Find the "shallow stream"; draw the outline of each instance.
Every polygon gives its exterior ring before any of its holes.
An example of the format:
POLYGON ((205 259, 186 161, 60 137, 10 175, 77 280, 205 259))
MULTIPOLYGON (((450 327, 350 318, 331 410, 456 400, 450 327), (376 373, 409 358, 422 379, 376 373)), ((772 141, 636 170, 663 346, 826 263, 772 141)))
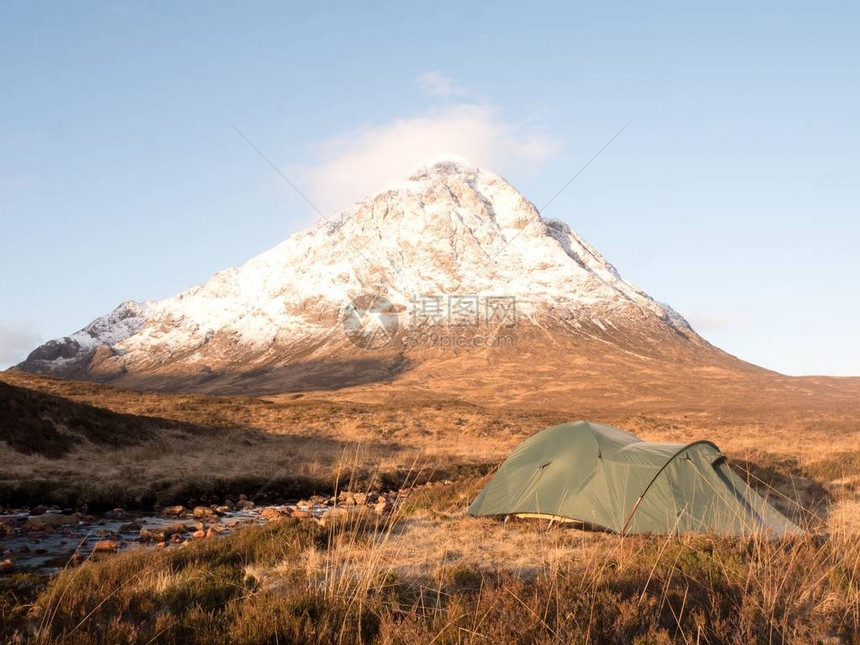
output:
POLYGON ((180 516, 165 516, 117 509, 100 515, 84 515, 67 510, 50 510, 44 513, 32 514, 25 510, 0 514, 0 575, 23 571, 45 576, 53 575, 70 562, 110 557, 115 553, 144 548, 174 548, 194 539, 222 537, 232 534, 240 525, 267 523, 266 508, 281 513, 306 513, 313 517, 321 517, 330 507, 324 504, 310 504, 300 506, 294 504, 255 507, 250 509, 221 511, 199 519, 192 516, 190 511, 180 516))

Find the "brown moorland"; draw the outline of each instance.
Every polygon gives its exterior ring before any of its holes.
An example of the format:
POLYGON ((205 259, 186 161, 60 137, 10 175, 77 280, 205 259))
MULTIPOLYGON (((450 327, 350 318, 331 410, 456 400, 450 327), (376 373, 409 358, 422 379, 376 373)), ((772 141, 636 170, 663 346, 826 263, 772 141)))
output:
POLYGON ((580 344, 506 358, 503 353, 440 353, 415 360, 393 378, 345 387, 321 387, 252 396, 129 390, 110 385, 9 372, 0 375, 1 391, 27 410, 27 432, 14 431, 15 416, 4 416, 0 483, 10 496, 72 490, 79 501, 163 504, 203 492, 257 492, 270 485, 280 493, 345 486, 365 490, 406 484, 411 494, 393 513, 372 523, 321 526, 312 520, 293 520, 245 529, 230 537, 168 550, 124 554, 66 569, 46 585, 23 574, 0 579, 0 635, 10 642, 61 643, 131 642, 548 643, 860 643, 860 448, 860 379, 782 376, 741 362, 715 350, 709 365, 603 347, 599 364, 594 359, 596 348, 580 344), (492 470, 519 441, 550 424, 583 417, 616 425, 649 440, 684 442, 706 437, 716 442, 742 472, 782 510, 811 531, 810 537, 780 541, 695 536, 630 538, 551 527, 539 522, 504 523, 465 515, 465 509, 492 470), (74 419, 86 419, 97 429, 109 424, 124 441, 107 442, 74 419), (68 443, 58 453, 36 449, 36 437, 68 443), (444 479, 454 482, 424 486, 423 481, 444 479))

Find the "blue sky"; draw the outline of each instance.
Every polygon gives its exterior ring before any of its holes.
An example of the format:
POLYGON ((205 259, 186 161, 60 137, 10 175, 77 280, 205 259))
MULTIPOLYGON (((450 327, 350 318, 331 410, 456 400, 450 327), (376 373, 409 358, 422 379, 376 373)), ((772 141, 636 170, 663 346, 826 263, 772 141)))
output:
POLYGON ((550 3, 379 3, 305 7, 283 3, 6 2, 0 8, 0 222, 0 367, 19 361, 40 341, 71 333, 123 301, 165 298, 263 251, 314 220, 314 213, 234 131, 234 123, 328 213, 379 187, 424 152, 456 152, 503 174, 540 207, 629 120, 630 126, 544 213, 565 221, 613 262, 626 278, 683 313, 708 340, 741 358, 790 374, 860 374, 860 180, 860 43, 856 37, 860 13, 857 3, 550 3))

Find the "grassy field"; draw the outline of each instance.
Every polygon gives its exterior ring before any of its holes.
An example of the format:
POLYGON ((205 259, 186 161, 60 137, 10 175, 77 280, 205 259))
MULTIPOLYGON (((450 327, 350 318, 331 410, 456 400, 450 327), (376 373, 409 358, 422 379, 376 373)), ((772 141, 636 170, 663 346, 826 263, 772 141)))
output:
MULTIPOLYGON (((519 442, 547 425, 585 418, 613 424, 648 440, 682 443, 705 438, 712 440, 733 460, 795 500, 819 506, 823 486, 837 503, 814 512, 837 510, 846 520, 855 513, 855 491, 860 484, 860 426, 853 408, 805 409, 798 403, 771 411, 743 402, 707 413, 700 410, 672 411, 644 406, 633 411, 606 403, 603 408, 572 406, 570 410, 481 406, 453 398, 395 398, 383 404, 365 402, 366 392, 309 393, 263 397, 215 396, 134 392, 104 385, 5 372, 0 377, 0 385, 43 397, 41 411, 25 436, 47 438, 45 450, 23 450, 8 440, 0 442, 0 505, 43 503, 100 506, 130 505, 140 507, 187 502, 189 497, 265 492, 275 496, 302 496, 317 491, 329 493, 335 481, 355 473, 384 475, 393 487, 416 465, 429 478, 442 479, 499 464, 519 442), (88 434, 80 429, 82 417, 90 427, 109 427, 109 431, 88 434), (65 447, 57 454, 48 452, 59 443, 65 447), (40 434, 47 418, 48 433, 40 434)), ((0 434, 14 425, 0 423, 0 434)))
POLYGON ((776 541, 759 538, 728 539, 711 536, 626 538, 529 522, 507 523, 464 516, 463 506, 478 481, 465 479, 458 484, 418 488, 394 514, 383 518, 357 513, 335 524, 292 519, 244 529, 229 538, 196 542, 180 548, 131 553, 66 569, 45 587, 7 579, 0 606, 0 638, 9 643, 492 643, 860 643, 860 537, 850 533, 776 541))
POLYGON ((197 541, 183 547, 124 554, 68 567, 48 583, 21 572, 0 576, 0 642, 21 643, 686 643, 860 643, 860 428, 851 409, 835 407, 832 411, 781 408, 775 413, 740 406, 709 413, 695 410, 502 408, 431 397, 372 404, 362 392, 312 393, 257 398, 133 392, 99 385, 5 373, 7 402, 30 410, 26 428, 3 423, 8 435, 0 444, 0 505, 46 503, 147 508, 245 493, 259 498, 300 497, 349 485, 357 490, 409 487, 410 495, 394 514, 383 517, 355 515, 353 520, 334 525, 294 519, 245 529, 225 539, 197 541), (468 517, 464 510, 512 447, 546 425, 585 417, 612 423, 650 440, 684 442, 707 437, 717 442, 741 473, 787 515, 810 530, 809 537, 782 541, 708 536, 624 538, 531 522, 503 522, 468 517))

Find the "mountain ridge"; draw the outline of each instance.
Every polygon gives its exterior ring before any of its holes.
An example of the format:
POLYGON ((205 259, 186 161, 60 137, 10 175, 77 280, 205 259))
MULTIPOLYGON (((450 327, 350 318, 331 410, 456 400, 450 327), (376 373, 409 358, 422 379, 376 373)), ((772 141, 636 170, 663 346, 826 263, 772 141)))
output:
MULTIPOLYGON (((50 341, 37 348, 15 369, 79 379, 126 382, 150 388, 160 377, 180 388, 210 387, 213 380, 231 381, 236 374, 251 375, 258 373, 314 363, 322 374, 326 363, 355 363, 357 373, 376 363, 387 376, 428 359, 427 351, 403 346, 403 337, 427 324, 414 318, 415 309, 427 298, 438 308, 447 305, 448 319, 433 329, 474 339, 478 331, 498 333, 501 328, 462 329, 450 324, 452 298, 469 299, 476 310, 493 298, 509 298, 516 310, 516 336, 525 339, 579 339, 645 355, 706 354, 712 358, 726 356, 701 338, 680 314, 622 278, 616 268, 561 220, 542 218, 536 207, 502 177, 455 159, 424 166, 399 183, 291 237, 238 267, 218 272, 209 281, 161 301, 126 302, 72 335, 50 341), (358 297, 378 297, 391 306, 386 315, 395 322, 399 334, 388 347, 374 353, 357 346, 343 329, 345 313, 358 297)), ((352 384, 356 378, 332 375, 329 387, 352 384)), ((515 353, 498 352, 516 361, 515 353)))

